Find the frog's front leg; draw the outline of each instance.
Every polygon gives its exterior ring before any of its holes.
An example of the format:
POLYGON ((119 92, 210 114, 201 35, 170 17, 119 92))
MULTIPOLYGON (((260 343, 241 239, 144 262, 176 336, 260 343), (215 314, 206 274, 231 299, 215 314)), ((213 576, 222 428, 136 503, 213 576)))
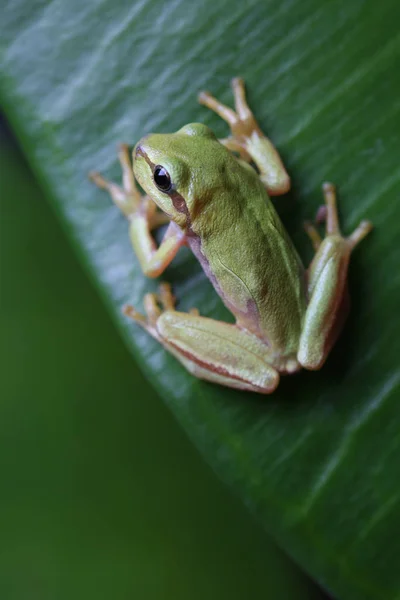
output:
POLYGON ((136 186, 129 154, 128 146, 124 144, 120 146, 119 158, 123 175, 123 187, 108 181, 97 172, 90 173, 90 179, 99 187, 107 190, 110 194, 114 203, 118 206, 128 219, 130 224, 129 229, 131 242, 144 274, 149 277, 157 277, 163 272, 175 256, 179 249, 186 241, 184 232, 174 223, 170 222, 159 248, 151 234, 152 230, 170 221, 168 216, 158 210, 155 204, 149 196, 142 196, 136 186))
POLYGON ((290 188, 290 178, 275 147, 269 139, 264 135, 246 101, 244 83, 241 78, 233 78, 232 83, 236 112, 215 99, 209 92, 204 91, 199 94, 199 102, 214 111, 230 125, 232 136, 221 141, 228 149, 238 152, 243 160, 254 160, 260 172, 260 177, 270 195, 278 195, 286 193, 290 188))
POLYGON ((195 308, 188 313, 177 312, 174 307, 174 300, 169 285, 164 283, 160 287, 160 294, 147 294, 144 299, 146 316, 139 313, 131 306, 126 306, 124 312, 144 328, 182 363, 190 373, 201 379, 226 386, 265 394, 273 392, 279 382, 279 372, 271 366, 266 346, 256 337, 233 325, 200 316, 195 308))
POLYGON ((354 248, 372 229, 371 222, 363 221, 349 237, 343 237, 340 232, 336 203, 336 196, 334 186, 329 183, 324 183, 323 188, 326 206, 322 212, 326 221, 326 236, 323 241, 314 227, 308 223, 305 227, 316 251, 315 256, 308 270, 308 284, 309 302, 305 316, 298 352, 298 360, 304 368, 314 370, 319 369, 323 364, 336 340, 346 316, 349 304, 347 281, 348 266, 351 252, 354 248))

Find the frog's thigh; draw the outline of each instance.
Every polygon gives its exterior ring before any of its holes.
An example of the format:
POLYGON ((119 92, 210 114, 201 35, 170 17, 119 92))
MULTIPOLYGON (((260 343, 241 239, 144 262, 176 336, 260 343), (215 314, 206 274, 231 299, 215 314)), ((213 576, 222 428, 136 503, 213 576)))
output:
POLYGON ((277 386, 279 382, 279 374, 268 362, 268 350, 259 339, 235 326, 196 315, 172 311, 166 311, 158 318, 156 326, 158 334, 163 345, 193 374, 199 378, 230 387, 262 393, 271 393, 277 386))
POLYGON ((304 368, 314 370, 319 369, 323 364, 339 333, 347 312, 348 304, 347 275, 350 252, 349 246, 344 239, 338 236, 329 236, 322 242, 312 263, 309 272, 309 284, 310 300, 306 313, 299 345, 298 360, 304 368))

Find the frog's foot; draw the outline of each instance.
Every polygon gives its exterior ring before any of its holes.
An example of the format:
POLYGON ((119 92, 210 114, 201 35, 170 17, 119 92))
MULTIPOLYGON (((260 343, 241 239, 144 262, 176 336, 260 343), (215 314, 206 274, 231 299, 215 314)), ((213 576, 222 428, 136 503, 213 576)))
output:
POLYGON ((95 171, 89 173, 89 177, 99 188, 104 189, 109 192, 113 201, 128 218, 134 213, 138 211, 142 201, 142 197, 136 186, 133 174, 131 161, 129 152, 129 148, 127 144, 121 144, 119 147, 118 157, 122 170, 122 175, 123 183, 122 187, 106 179, 99 173, 95 171))
MULTIPOLYGON (((337 206, 337 202, 335 186, 329 182, 325 182, 322 187, 324 196, 325 204, 318 209, 315 220, 317 224, 325 222, 326 226, 326 236, 337 236, 342 237, 339 221, 337 206)), ((364 220, 357 227, 350 236, 343 238, 347 243, 348 248, 351 250, 372 230, 373 226, 371 222, 364 220)), ((311 240, 314 248, 317 251, 323 241, 319 233, 313 225, 309 222, 304 222, 304 229, 311 240)))
POLYGON ((189 313, 177 312, 174 307, 175 302, 169 285, 164 283, 160 286, 158 294, 147 294, 144 299, 145 315, 140 314, 132 306, 126 306, 123 311, 158 341, 185 366, 187 370, 198 378, 234 388, 262 393, 270 393, 277 387, 279 380, 279 373, 272 365, 268 355, 268 350, 258 338, 233 325, 199 316, 198 309, 191 309, 189 313))
POLYGON ((120 186, 104 178, 100 173, 93 171, 89 173, 89 179, 100 188, 108 191, 113 201, 120 209, 123 214, 128 218, 139 212, 146 216, 150 230, 154 229, 164 224, 169 222, 169 218, 165 214, 158 210, 156 206, 148 196, 143 196, 137 189, 133 173, 129 149, 128 144, 120 144, 118 156, 122 171, 123 186, 120 186))
MULTIPOLYGON (((131 305, 125 305, 122 310, 124 314, 136 322, 149 332, 154 337, 160 341, 159 335, 156 330, 157 321, 161 315, 167 311, 175 311, 176 298, 173 296, 171 286, 169 283, 164 282, 159 285, 158 293, 147 293, 143 299, 145 315, 141 314, 131 305)), ((199 309, 193 308, 188 311, 189 315, 199 316, 199 309)))
POLYGON ((318 369, 322 366, 339 334, 349 309, 349 298, 347 280, 348 266, 352 250, 372 230, 372 224, 368 221, 362 221, 350 236, 346 237, 341 234, 337 209, 335 187, 330 183, 323 183, 323 189, 325 204, 317 213, 316 222, 326 221, 326 235, 323 240, 314 226, 309 223, 305 223, 305 229, 313 244, 316 253, 308 269, 308 286, 309 302, 306 313, 299 345, 298 359, 302 367, 313 370, 318 369))
POLYGON ((244 81, 240 78, 234 78, 231 83, 234 96, 235 106, 235 111, 230 108, 219 101, 208 92, 204 91, 200 92, 198 99, 201 104, 209 108, 215 112, 230 125, 232 137, 222 140, 227 146, 231 145, 233 149, 235 145, 246 152, 246 139, 251 138, 254 133, 262 135, 261 129, 256 121, 254 116, 247 103, 245 95, 244 81))
POLYGON ((150 293, 146 294, 143 300, 145 315, 138 312, 133 306, 129 305, 124 306, 122 310, 124 314, 136 322, 146 330, 154 337, 158 340, 161 341, 157 331, 157 322, 160 316, 166 311, 175 311, 175 297, 173 296, 170 284, 164 282, 159 285, 158 293, 150 293))
POLYGON ((232 133, 230 137, 220 140, 229 150, 239 153, 241 158, 246 161, 254 161, 260 172, 260 176, 268 191, 272 195, 278 195, 287 192, 290 187, 290 180, 277 151, 269 139, 264 135, 247 103, 244 82, 242 78, 234 78, 231 83, 234 96, 235 111, 222 103, 206 91, 201 92, 198 97, 199 102, 215 112, 229 124, 232 133))

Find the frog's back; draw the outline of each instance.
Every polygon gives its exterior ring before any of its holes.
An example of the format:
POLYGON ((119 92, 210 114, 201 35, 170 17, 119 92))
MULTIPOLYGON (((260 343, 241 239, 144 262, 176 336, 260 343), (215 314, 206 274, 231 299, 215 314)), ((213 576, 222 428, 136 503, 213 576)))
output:
POLYGON ((235 316, 239 325, 251 331, 268 342, 272 350, 287 355, 296 352, 306 305, 305 276, 301 261, 265 190, 257 176, 250 175, 250 184, 240 188, 249 191, 245 196, 228 191, 218 198, 218 208, 210 213, 210 218, 219 220, 217 225, 214 220, 213 228, 206 228, 192 246, 217 291, 228 308, 235 316))

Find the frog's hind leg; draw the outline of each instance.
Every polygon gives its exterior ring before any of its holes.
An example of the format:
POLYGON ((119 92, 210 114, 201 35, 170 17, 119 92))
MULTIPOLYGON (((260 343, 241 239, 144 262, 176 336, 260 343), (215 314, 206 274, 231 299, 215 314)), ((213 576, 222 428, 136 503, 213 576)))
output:
POLYGON ((174 311, 174 302, 169 285, 163 283, 158 295, 152 294, 147 295, 144 301, 146 316, 140 314, 131 307, 125 307, 124 312, 144 328, 181 362, 189 372, 199 378, 226 386, 265 394, 270 393, 276 388, 279 382, 279 373, 271 364, 266 347, 259 339, 234 325, 199 316, 196 308, 187 313, 174 311))
POLYGON ((270 195, 278 195, 286 193, 290 188, 290 179, 279 155, 272 143, 263 133, 247 103, 245 92, 244 81, 240 78, 234 78, 231 83, 235 102, 235 111, 220 102, 205 90, 198 95, 199 102, 214 111, 229 124, 232 134, 229 138, 220 141, 229 149, 240 154, 241 158, 246 161, 253 160, 260 172, 260 177, 270 195))
POLYGON ((316 251, 315 256, 308 269, 308 284, 309 304, 306 312, 299 346, 298 359, 302 367, 313 370, 318 369, 322 366, 338 336, 348 312, 349 302, 347 279, 348 266, 351 253, 354 248, 372 229, 372 224, 364 220, 349 237, 343 237, 340 230, 336 204, 336 195, 334 185, 325 182, 323 189, 325 200, 325 207, 318 212, 317 220, 326 220, 326 237, 322 240, 317 231, 309 222, 304 226, 316 251))

